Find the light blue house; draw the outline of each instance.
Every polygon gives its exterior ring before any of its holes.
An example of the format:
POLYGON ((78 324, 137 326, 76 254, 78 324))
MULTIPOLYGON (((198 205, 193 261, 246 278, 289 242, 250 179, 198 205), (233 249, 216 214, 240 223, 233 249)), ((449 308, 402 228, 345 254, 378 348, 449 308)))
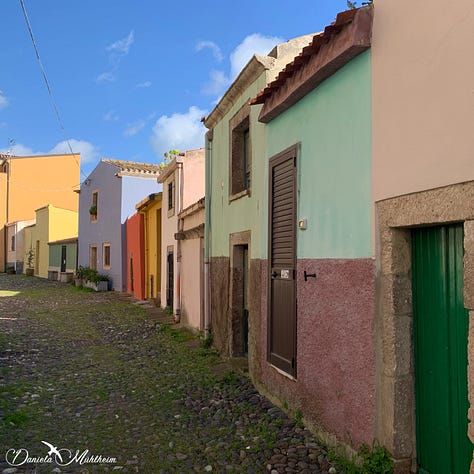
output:
POLYGON ((79 198, 79 226, 78 265, 90 267, 109 276, 111 283, 111 288, 118 291, 124 291, 126 283, 126 236, 124 222, 135 213, 135 204, 150 194, 161 191, 161 185, 156 181, 160 171, 159 165, 118 160, 102 159, 81 186, 79 198))

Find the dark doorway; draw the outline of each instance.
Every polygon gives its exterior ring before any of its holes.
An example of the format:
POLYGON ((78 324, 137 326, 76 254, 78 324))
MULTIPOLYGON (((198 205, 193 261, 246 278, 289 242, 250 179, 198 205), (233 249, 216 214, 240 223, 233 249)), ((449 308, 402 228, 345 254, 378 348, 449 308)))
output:
POLYGON ((60 270, 62 273, 66 272, 66 270, 67 264, 66 266, 67 260, 67 247, 66 245, 62 245, 61 252, 61 265, 60 270))
POLYGON ((297 147, 294 146, 271 158, 269 165, 269 244, 268 252, 269 264, 269 285, 268 352, 268 359, 271 364, 292 376, 296 376, 296 282, 295 278, 296 268, 296 159, 297 147))
POLYGON ((235 357, 246 357, 248 353, 248 321, 249 317, 248 302, 248 245, 233 245, 232 270, 232 340, 233 344, 232 355, 235 357))
POLYGON ((173 251, 168 250, 167 261, 167 293, 166 297, 167 305, 170 309, 173 309, 174 289, 174 255, 173 251))

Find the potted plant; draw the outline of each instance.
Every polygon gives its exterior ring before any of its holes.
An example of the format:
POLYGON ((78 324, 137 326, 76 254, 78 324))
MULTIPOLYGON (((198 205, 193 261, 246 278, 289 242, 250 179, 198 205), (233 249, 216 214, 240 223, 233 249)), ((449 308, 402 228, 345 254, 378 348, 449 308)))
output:
POLYGON ((80 274, 82 275, 83 281, 83 285, 96 291, 108 291, 108 285, 109 279, 108 275, 101 274, 96 270, 92 269, 89 267, 81 267, 80 274))
POLYGON ((34 252, 32 248, 28 249, 25 254, 26 267, 25 272, 26 276, 33 276, 34 274, 34 266, 33 268, 34 262, 34 252))
POLYGON ((85 269, 83 266, 79 266, 75 273, 74 280, 75 287, 76 286, 83 286, 85 273, 85 269))
POLYGON ((92 219, 95 220, 97 219, 97 207, 96 205, 92 205, 89 210, 89 214, 90 214, 92 219))

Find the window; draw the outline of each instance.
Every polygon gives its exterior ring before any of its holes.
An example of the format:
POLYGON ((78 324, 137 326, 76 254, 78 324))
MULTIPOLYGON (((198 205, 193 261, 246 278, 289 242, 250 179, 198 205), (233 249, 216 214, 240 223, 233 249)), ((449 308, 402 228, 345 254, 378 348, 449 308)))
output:
POLYGON ((12 236, 11 239, 11 251, 15 251, 16 246, 15 245, 15 236, 12 236))
POLYGON ((104 243, 103 246, 103 268, 106 269, 110 269, 110 243, 104 243))
POLYGON ((244 195, 249 194, 251 185, 251 144, 250 121, 250 106, 246 105, 229 121, 231 142, 230 145, 230 187, 229 194, 233 200, 244 195))
POLYGON ((91 206, 89 210, 90 216, 91 221, 97 221, 98 213, 98 191, 93 191, 95 192, 92 192, 91 206))
POLYGON ((168 204, 168 217, 172 216, 174 214, 175 188, 175 183, 174 178, 173 180, 169 182, 167 186, 168 204))
POLYGON ((90 256, 89 267, 94 270, 97 270, 97 245, 90 245, 90 249, 89 256, 90 256))

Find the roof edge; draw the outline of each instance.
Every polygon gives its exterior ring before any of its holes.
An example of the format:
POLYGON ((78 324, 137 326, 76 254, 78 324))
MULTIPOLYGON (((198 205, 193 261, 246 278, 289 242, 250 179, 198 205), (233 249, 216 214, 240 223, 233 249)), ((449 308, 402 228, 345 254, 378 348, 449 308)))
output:
POLYGON ((322 33, 315 35, 311 44, 306 47, 289 63, 284 67, 275 80, 266 86, 255 98, 250 101, 251 105, 263 104, 259 117, 259 122, 268 123, 289 108, 358 55, 370 48, 372 33, 373 5, 344 11, 338 14, 335 21, 326 27, 322 33))

